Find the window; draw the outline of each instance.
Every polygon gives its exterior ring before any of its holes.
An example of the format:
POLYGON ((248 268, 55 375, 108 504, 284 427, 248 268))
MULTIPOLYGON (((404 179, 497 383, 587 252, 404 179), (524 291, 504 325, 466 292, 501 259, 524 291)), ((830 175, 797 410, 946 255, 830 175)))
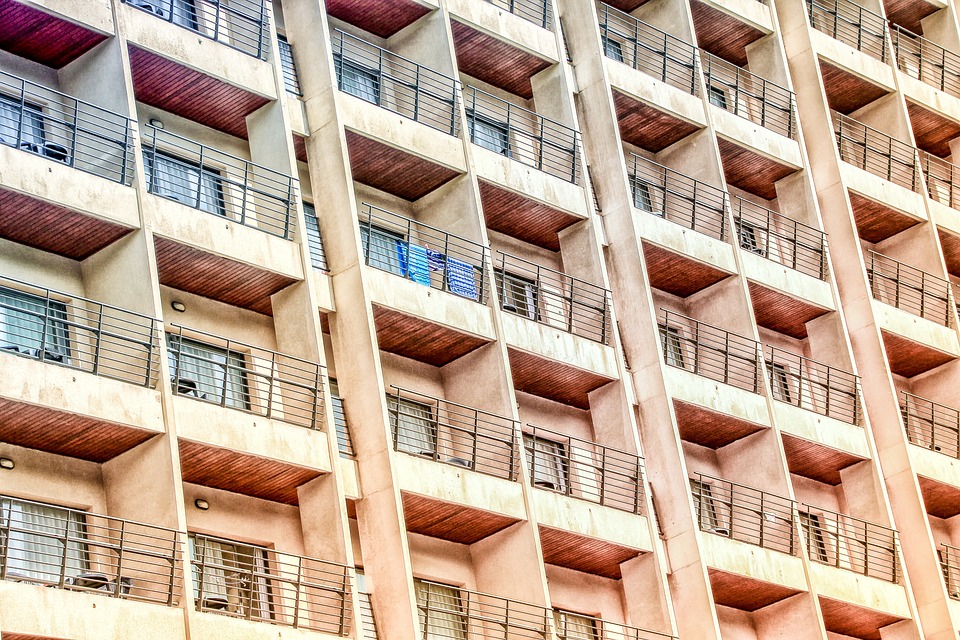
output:
POLYGON ((810 559, 820 562, 827 562, 828 558, 826 545, 823 533, 823 527, 820 515, 801 511, 799 515, 801 527, 807 542, 807 547, 810 559))
POLYGON ((401 266, 401 255, 405 244, 403 235, 389 230, 367 224, 361 224, 361 235, 366 265, 399 275, 404 275, 401 266))
POLYGON ((531 468, 533 485, 562 492, 566 492, 567 468, 566 452, 564 444, 537 436, 524 434, 523 438, 527 465, 531 468))
POLYGON ((708 86, 708 95, 709 103, 722 109, 727 110, 727 99, 726 92, 721 88, 713 86, 708 86))
POLYGON ((728 536, 730 530, 721 524, 718 512, 717 503, 713 495, 712 486, 705 482, 690 478, 690 484, 695 510, 695 515, 699 528, 703 531, 728 536))
POLYGON ((89 564, 86 542, 86 526, 82 513, 55 506, 3 498, 0 502, 0 547, 6 551, 0 557, 5 562, 6 578, 49 583, 59 583, 62 570, 65 578, 72 579, 86 572, 89 564))
POLYGON ((773 397, 776 400, 788 403, 792 402, 790 385, 790 381, 786 367, 781 363, 768 362, 767 365, 773 397))
POLYGON ((596 640, 599 636, 594 618, 558 609, 554 609, 554 615, 555 626, 558 640, 596 640))
POLYGON ((38 152, 44 143, 45 137, 42 111, 41 107, 26 102, 21 110, 21 100, 4 95, 0 95, 0 143, 14 146, 18 144, 18 137, 20 146, 38 152))
POLYGON ((197 11, 193 0, 129 0, 133 6, 155 14, 162 18, 170 20, 175 24, 194 30, 198 30, 197 11))
POLYGON ((337 379, 329 379, 332 402, 332 407, 338 444, 339 452, 349 455, 352 453, 352 446, 346 422, 343 401, 339 394, 337 379))
POLYGON ((314 205, 309 203, 304 202, 303 207, 305 222, 308 248, 312 266, 318 269, 326 270, 327 266, 324 249, 320 234, 319 226, 314 205))
POLYGON ((478 114, 468 109, 467 116, 468 129, 471 141, 476 145, 507 157, 511 156, 508 125, 478 114))
POLYGON ((463 612, 462 594, 459 588, 415 579, 415 588, 416 592, 419 623, 423 640, 465 640, 467 632, 467 619, 463 612))
POLYGON ((191 533, 188 537, 194 587, 194 596, 198 609, 228 613, 255 619, 273 619, 267 553, 265 549, 230 541, 210 538, 191 533))
POLYGON ((144 161, 147 188, 151 193, 171 199, 206 212, 222 216, 226 216, 223 186, 220 171, 206 167, 202 168, 197 164, 165 154, 152 148, 144 148, 144 161))
POLYGON ((612 39, 605 34, 602 38, 603 42, 604 52, 606 56, 618 62, 624 62, 623 50, 621 42, 612 39))
POLYGON ((501 296, 501 305, 503 310, 534 320, 538 319, 537 307, 538 301, 538 289, 535 281, 518 275, 502 272, 496 272, 497 286, 501 296))
POLYGON ((432 456, 436 453, 437 431, 437 424, 434 414, 432 405, 394 396, 390 396, 388 404, 389 412, 394 430, 396 449, 400 451, 422 455, 432 456))
POLYGON ((660 326, 660 337, 664 360, 666 365, 682 368, 684 368, 684 363, 683 344, 680 332, 677 327, 667 326, 660 326))
POLYGON ((63 303, 11 289, 0 287, 0 350, 27 354, 56 362, 66 362, 70 352, 66 307, 63 303))
POLYGON ((344 92, 376 105, 380 105, 381 80, 380 71, 367 68, 352 61, 343 59, 342 55, 336 53, 335 60, 338 72, 339 89, 344 92))
POLYGON ((759 230, 757 226, 742 219, 738 218, 736 221, 740 247, 745 250, 758 255, 766 257, 766 252, 764 247, 760 245, 759 230))
POLYGON ((634 206, 641 210, 661 217, 665 217, 665 190, 662 186, 648 182, 642 178, 635 176, 630 176, 633 192, 634 206))
POLYGON ((167 335, 168 359, 171 375, 176 385, 175 394, 186 395, 240 409, 250 409, 250 396, 245 371, 245 360, 243 354, 175 335, 167 335))

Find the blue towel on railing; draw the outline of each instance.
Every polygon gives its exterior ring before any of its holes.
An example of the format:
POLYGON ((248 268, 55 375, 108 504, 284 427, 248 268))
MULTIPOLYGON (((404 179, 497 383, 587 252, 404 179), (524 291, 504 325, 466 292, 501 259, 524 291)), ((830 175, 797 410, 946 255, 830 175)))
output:
POLYGON ((453 293, 474 300, 478 300, 478 293, 474 273, 474 267, 468 263, 456 259, 448 256, 446 260, 447 276, 449 290, 453 293))
POLYGON ((426 250, 428 258, 429 266, 430 271, 439 272, 444 272, 446 258, 443 253, 427 248, 426 250))
POLYGON ((402 242, 398 244, 398 255, 402 274, 419 284, 430 286, 431 282, 426 248, 418 245, 402 242))

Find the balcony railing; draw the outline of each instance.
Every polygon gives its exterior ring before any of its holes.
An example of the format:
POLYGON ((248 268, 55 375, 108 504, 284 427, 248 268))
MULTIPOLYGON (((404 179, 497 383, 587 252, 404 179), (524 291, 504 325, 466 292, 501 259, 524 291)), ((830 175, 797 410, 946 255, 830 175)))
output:
POLYGON ((333 418, 337 437, 338 451, 342 457, 351 458, 355 458, 356 454, 352 443, 352 439, 349 427, 345 415, 344 402, 340 396, 336 394, 332 394, 332 404, 333 418))
POLYGON ((529 433, 524 436, 525 452, 532 484, 537 487, 554 491, 572 497, 636 514, 644 513, 643 470, 643 459, 637 455, 528 424, 529 433))
POLYGON ((833 116, 833 123, 838 151, 843 161, 913 191, 919 191, 921 186, 915 148, 884 133, 863 124, 854 119, 834 111, 833 116))
POLYGON ((630 153, 627 158, 627 166, 635 208, 717 239, 724 240, 726 235, 725 226, 726 196, 722 190, 638 155, 630 153))
POLYGON ((574 129, 469 85, 465 89, 465 103, 468 131, 472 142, 479 146, 575 184, 580 183, 580 133, 574 129))
POLYGON ((822 280, 826 279, 827 271, 826 248, 826 234, 816 228, 799 222, 782 214, 739 197, 735 196, 732 201, 739 244, 742 249, 774 261, 789 268, 822 280))
POLYGON ((597 7, 602 46, 607 57, 626 64, 652 77, 693 95, 699 95, 697 47, 604 3, 597 1, 597 7))
POLYGON ((149 317, 81 297, 36 286, 17 280, 0 277, 0 352, 14 354, 83 371, 104 377, 153 388, 157 382, 159 366, 158 321, 149 317))
POLYGON ((501 308, 505 311, 602 344, 609 344, 611 328, 610 323, 610 290, 515 256, 498 251, 499 258, 495 273, 501 308))
POLYGON ((197 610, 341 636, 348 636, 352 626, 351 569, 341 564, 198 534, 190 534, 191 562, 194 580, 194 595, 197 610))
MULTIPOLYGON (((575 618, 566 618, 565 625, 561 626, 559 621, 556 635, 557 640, 678 640, 676 636, 627 625, 581 614, 575 614, 575 618)), ((563 612, 557 612, 557 616, 561 616, 563 612)))
POLYGON ((387 397, 394 446, 395 450, 429 458, 435 461, 476 471, 489 475, 510 480, 516 479, 517 462, 516 423, 511 419, 439 398, 393 386, 394 392, 387 397))
POLYGON ((512 640, 546 640, 548 631, 548 619, 552 614, 549 609, 536 605, 423 580, 414 580, 417 587, 417 603, 422 640, 433 640, 438 637, 459 640, 466 638, 508 638, 512 640))
POLYGON ((27 151, 123 185, 130 185, 133 174, 133 150, 131 120, 126 117, 0 70, 0 144, 27 151))
POLYGON ((901 392, 901 412, 908 440, 915 445, 929 449, 960 460, 960 411, 955 409, 909 393, 901 392))
POLYGON ((692 492, 699 528, 703 531, 779 552, 794 555, 798 547, 794 519, 796 504, 793 500, 744 485, 703 474, 697 473, 697 480, 692 483, 692 492))
POLYGON ((918 148, 920 165, 924 173, 926 179, 929 197, 943 205, 960 210, 960 167, 918 148))
POLYGON ((360 224, 362 247, 367 265, 411 280, 419 284, 451 293, 484 304, 487 298, 488 286, 485 268, 488 258, 488 249, 480 244, 437 228, 388 211, 364 202, 361 207, 360 224))
POLYGON ((322 366, 310 361, 172 324, 167 334, 168 352, 173 390, 176 394, 312 429, 321 428, 324 409, 322 399, 322 366))
POLYGON ((459 81, 349 34, 335 29, 332 42, 337 80, 340 91, 356 97, 455 137, 459 132, 459 112, 458 107, 459 81))
POLYGON ((0 498, 0 579, 56 587, 173 606, 178 602, 182 582, 176 561, 181 542, 177 531, 133 521, 4 496, 0 498))
POLYGON ((879 301, 944 326, 951 326, 954 310, 951 300, 950 283, 936 275, 930 274, 868 249, 866 257, 866 269, 871 288, 872 297, 879 301))
POLYGON ((960 56, 927 39, 913 33, 894 23, 891 23, 891 35, 898 68, 904 73, 933 87, 960 98, 960 56))
POLYGON ((487 2, 501 9, 505 10, 545 29, 552 30, 552 0, 484 0, 487 2))
POLYGON ((796 354, 767 345, 765 352, 766 367, 774 399, 826 416, 852 424, 861 424, 860 385, 859 376, 796 354))
POLYGON ((833 566, 894 583, 900 583, 900 569, 898 555, 898 534, 896 530, 846 515, 804 504, 800 508, 801 524, 804 532, 809 560, 833 566))
POLYGON ((849 0, 807 0, 808 14, 812 27, 870 56, 882 61, 886 61, 885 37, 886 33, 886 23, 883 17, 849 0))
POLYGON ((291 46, 285 37, 278 35, 278 39, 280 58, 280 63, 286 91, 297 96, 302 96, 302 92, 300 86, 296 67, 291 46))
POLYGON ((943 543, 941 545, 942 549, 938 549, 945 583, 949 597, 960 601, 960 548, 943 543))
POLYGON ((718 107, 770 130, 792 139, 796 137, 796 124, 795 97, 793 92, 746 70, 706 52, 701 52, 702 64, 710 103, 718 107))
POLYGON ((755 341, 669 310, 660 308, 659 329, 662 353, 666 364, 755 393, 760 393, 760 344, 755 341))
POLYGON ((364 631, 363 636, 364 640, 378 640, 378 633, 372 605, 372 594, 364 591, 359 591, 360 611, 360 619, 364 631))
POLYGON ((173 200, 192 208, 221 217, 284 239, 294 238, 296 202, 298 188, 297 181, 292 177, 149 125, 143 125, 143 150, 147 189, 150 193, 173 200))
POLYGON ((133 7, 154 15, 164 20, 257 58, 266 59, 268 47, 266 42, 270 32, 268 16, 264 0, 121 0, 133 7))

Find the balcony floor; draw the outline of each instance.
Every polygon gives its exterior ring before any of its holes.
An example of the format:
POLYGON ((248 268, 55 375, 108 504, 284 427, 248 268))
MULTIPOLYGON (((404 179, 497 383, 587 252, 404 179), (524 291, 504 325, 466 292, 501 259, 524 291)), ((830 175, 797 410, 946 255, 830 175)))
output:
POLYGON ((885 330, 881 331, 891 371, 896 374, 909 378, 926 372, 953 360, 955 356, 899 335, 894 334, 885 330))
POLYGON ((830 108, 847 115, 887 94, 888 89, 838 67, 828 63, 821 59, 820 68, 827 97, 828 104, 830 108))
POLYGON ((742 67, 747 66, 746 46, 766 35, 764 32, 732 15, 704 3, 694 0, 690 4, 698 46, 706 51, 742 67))
POLYGON ((946 519, 960 514, 960 487, 953 486, 922 476, 918 476, 918 481, 927 513, 938 518, 946 519))
POLYGON ((551 206, 481 180, 479 184, 479 188, 484 217, 488 228, 521 240, 552 251, 560 251, 559 232, 580 221, 581 218, 551 206))
POLYGON ((759 153, 738 143, 718 136, 717 141, 727 183, 768 200, 777 198, 775 182, 795 172, 798 168, 759 153))
POLYGON ((346 136, 353 179, 358 182, 400 197, 410 201, 415 201, 445 184, 457 176, 459 172, 351 131, 347 131, 346 136))
POLYGON ((901 232, 921 222, 921 220, 854 192, 850 192, 849 195, 855 221, 859 236, 868 242, 877 243, 901 232))
POLYGON ((595 373, 513 348, 508 348, 508 352, 514 385, 517 391, 521 391, 586 410, 590 408, 588 393, 612 381, 612 379, 595 373))
POLYGON ((408 531, 463 544, 472 544, 492 535, 518 522, 516 518, 501 514, 468 507, 464 505, 443 501, 430 497, 403 492, 402 497, 405 522, 408 531))
POLYGON ((423 317, 414 316, 391 309, 375 305, 373 311, 379 348, 384 351, 406 357, 438 367, 443 366, 489 343, 487 339, 459 331, 453 328, 438 324, 423 317))
POLYGON ((459 70, 463 73, 481 80, 529 100, 533 97, 531 77, 550 66, 552 63, 497 38, 452 19, 451 25, 459 70))
POLYGON ((945 158, 951 155, 950 141, 960 136, 960 123, 945 117, 940 114, 908 100, 907 105, 910 121, 918 147, 938 157, 945 158))
POLYGON ((808 335, 806 323, 822 316, 831 311, 820 307, 800 298, 795 298, 752 281, 748 283, 755 317, 759 326, 799 339, 805 339, 808 335))
POLYGON ((388 38, 429 13, 430 9, 411 0, 326 0, 326 10, 329 15, 359 27, 382 38, 388 38))
POLYGON ((643 242, 643 251, 651 287, 685 298, 711 286, 731 275, 731 274, 716 267, 693 259, 671 250, 648 242, 643 242))

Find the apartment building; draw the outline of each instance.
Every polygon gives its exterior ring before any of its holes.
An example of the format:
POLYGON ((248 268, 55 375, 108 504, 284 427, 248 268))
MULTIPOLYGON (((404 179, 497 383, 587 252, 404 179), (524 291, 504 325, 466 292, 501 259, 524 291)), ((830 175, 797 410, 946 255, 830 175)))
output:
POLYGON ((373 640, 870 640, 957 639, 960 622, 960 327, 953 289, 960 276, 960 68, 960 24, 952 1, 915 0, 0 0, 0 639, 14 640, 355 638, 373 640))

